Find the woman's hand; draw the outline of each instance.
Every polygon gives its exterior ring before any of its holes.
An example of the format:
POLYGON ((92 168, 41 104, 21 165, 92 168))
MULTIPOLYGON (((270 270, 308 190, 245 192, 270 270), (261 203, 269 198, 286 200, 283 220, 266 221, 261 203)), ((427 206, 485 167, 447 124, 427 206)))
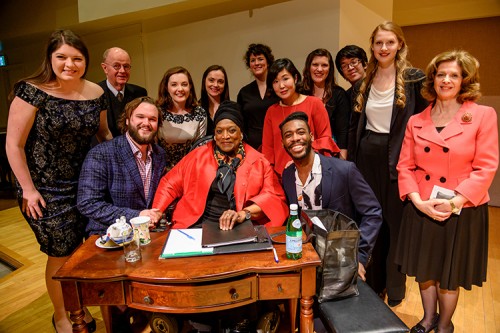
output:
POLYGON ((451 211, 443 211, 439 208, 443 205, 448 204, 448 201, 444 199, 429 199, 429 200, 417 202, 418 203, 414 202, 415 206, 419 210, 433 219, 441 222, 449 218, 451 214, 451 211))
POLYGON ((21 208, 24 213, 29 217, 36 219, 43 217, 42 210, 41 212, 41 207, 46 208, 46 203, 40 193, 35 189, 31 190, 23 190, 22 208, 21 208))
POLYGON ((243 211, 239 212, 237 212, 233 210, 226 210, 221 216, 219 220, 220 224, 220 229, 223 230, 229 230, 233 228, 235 224, 236 223, 240 223, 244 221, 245 219, 245 215, 242 216, 241 212, 245 213, 243 211))

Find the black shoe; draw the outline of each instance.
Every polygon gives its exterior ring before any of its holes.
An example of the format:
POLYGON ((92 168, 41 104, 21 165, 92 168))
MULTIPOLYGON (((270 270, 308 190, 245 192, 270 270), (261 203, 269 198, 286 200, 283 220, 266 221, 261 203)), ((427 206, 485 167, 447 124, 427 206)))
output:
POLYGON ((428 333, 435 329, 438 325, 439 318, 439 314, 437 313, 435 313, 433 319, 429 328, 427 330, 420 322, 411 328, 410 333, 428 333))
POLYGON ((55 314, 53 314, 52 319, 52 324, 56 333, 58 332, 56 326, 55 321, 55 317, 54 319, 55 314))
POLYGON ((400 304, 401 304, 402 300, 400 299, 401 300, 388 299, 388 304, 390 307, 394 307, 400 304))
POLYGON ((87 323, 86 322, 88 332, 91 333, 92 333, 96 331, 96 322, 94 318, 93 318, 91 322, 87 323))

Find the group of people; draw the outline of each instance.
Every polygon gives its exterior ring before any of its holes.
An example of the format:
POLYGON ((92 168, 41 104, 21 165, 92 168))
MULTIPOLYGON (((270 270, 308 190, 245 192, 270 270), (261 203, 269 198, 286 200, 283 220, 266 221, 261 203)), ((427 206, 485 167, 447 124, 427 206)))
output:
MULTIPOLYGON (((308 54, 302 75, 289 58, 275 59, 269 46, 250 43, 243 60, 256 80, 240 89, 236 103, 230 100, 227 72, 221 65, 210 66, 203 74, 200 101, 197 97, 190 73, 184 67, 172 67, 163 75, 155 101, 144 88, 127 83, 132 69, 127 51, 114 47, 105 51, 101 65, 108 79, 96 84, 85 79, 89 61, 88 50, 80 38, 69 30, 58 30, 52 34, 40 70, 15 84, 7 128, 7 154, 17 180, 19 206, 48 258, 46 272, 47 289, 54 307, 53 325, 59 333, 72 331, 64 306, 60 285, 51 278, 87 235, 102 234, 118 217, 150 216, 152 229, 170 206, 173 229, 199 227, 204 223, 218 223, 221 229, 229 229, 246 220, 269 226, 282 226, 288 214, 288 204, 296 203, 303 209, 333 209, 355 219, 361 231, 358 274, 380 295, 387 295, 389 305, 396 306, 404 299, 406 275, 415 276, 421 291, 424 316, 410 332, 453 332, 452 316, 458 301, 459 287, 481 286, 487 276, 488 190, 498 166, 498 135, 495 109, 474 103, 480 98, 478 61, 466 51, 448 51, 435 56, 425 72, 411 67, 406 58, 408 50, 401 27, 389 21, 377 26, 370 37, 370 58, 359 46, 347 45, 334 58, 326 49, 317 49, 308 54), (335 83, 334 66, 352 86, 346 92, 335 83), (91 149, 93 136, 100 142, 91 149)), ((96 324, 87 310, 85 319, 91 332, 96 324)))

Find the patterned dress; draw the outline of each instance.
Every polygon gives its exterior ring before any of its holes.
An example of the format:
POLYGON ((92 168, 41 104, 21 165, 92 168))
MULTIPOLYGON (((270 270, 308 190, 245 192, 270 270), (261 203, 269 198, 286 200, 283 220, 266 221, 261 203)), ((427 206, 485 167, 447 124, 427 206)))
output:
MULTIPOLYGON (((41 251, 51 256, 60 257, 70 255, 82 241, 87 220, 77 211, 76 200, 79 174, 85 157, 90 148, 91 139, 99 129, 100 112, 106 109, 104 96, 91 100, 68 100, 52 96, 28 83, 24 82, 15 92, 17 97, 38 108, 33 125, 29 133, 25 146, 27 163, 33 183, 46 202, 46 208, 42 208, 43 217, 37 220, 31 218, 23 214, 33 231, 40 245, 41 251)), ((21 208, 23 192, 18 183, 18 201, 21 208)))
POLYGON ((205 136, 207 128, 207 115, 205 111, 201 106, 196 106, 193 111, 185 114, 175 114, 167 110, 162 110, 163 123, 161 128, 159 130, 159 145, 164 148, 167 154, 167 170, 172 169, 190 150, 193 144, 194 143, 205 136))

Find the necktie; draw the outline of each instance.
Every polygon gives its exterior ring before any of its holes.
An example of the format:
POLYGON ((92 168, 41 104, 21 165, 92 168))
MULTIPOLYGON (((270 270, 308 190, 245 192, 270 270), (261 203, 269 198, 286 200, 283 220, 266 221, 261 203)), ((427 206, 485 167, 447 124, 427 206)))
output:
POLYGON ((123 101, 123 94, 122 92, 118 92, 117 96, 116 94, 117 99, 121 102, 123 101))

